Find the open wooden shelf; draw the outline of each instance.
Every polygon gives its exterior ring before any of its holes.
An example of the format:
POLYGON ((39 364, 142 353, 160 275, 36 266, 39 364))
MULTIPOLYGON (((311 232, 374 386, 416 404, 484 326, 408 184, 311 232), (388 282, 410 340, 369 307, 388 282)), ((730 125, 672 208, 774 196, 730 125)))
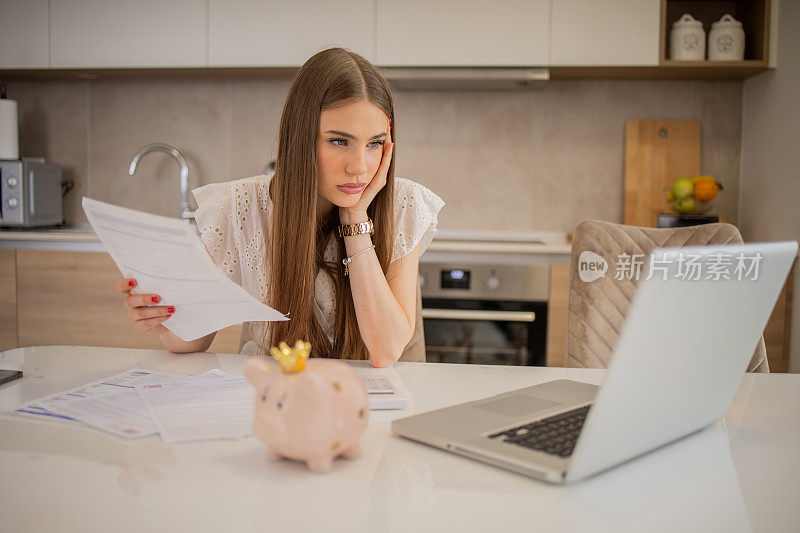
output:
POLYGON ((768 70, 766 62, 757 61, 731 62, 707 62, 674 62, 652 67, 550 67, 550 78, 554 80, 563 79, 662 79, 685 80, 739 80, 748 78, 768 70))
POLYGON ((727 69, 768 69, 770 22, 770 0, 661 0, 660 65, 666 68, 713 69, 720 71, 727 69), (736 62, 705 61, 699 62, 672 61, 668 58, 670 47, 670 35, 673 23, 679 19, 685 12, 702 22, 707 42, 713 24, 726 14, 730 14, 741 23, 745 34, 745 44, 744 61, 736 62))

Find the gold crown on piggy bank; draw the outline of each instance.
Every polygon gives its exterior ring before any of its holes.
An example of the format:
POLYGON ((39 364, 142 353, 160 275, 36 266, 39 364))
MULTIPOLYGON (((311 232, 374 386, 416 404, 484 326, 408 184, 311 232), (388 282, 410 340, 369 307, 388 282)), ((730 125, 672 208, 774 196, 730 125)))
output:
POLYGON ((304 370, 306 362, 310 354, 311 348, 311 344, 298 339, 293 349, 284 342, 280 342, 278 347, 272 347, 270 350, 272 357, 277 361, 284 373, 292 373, 304 370))

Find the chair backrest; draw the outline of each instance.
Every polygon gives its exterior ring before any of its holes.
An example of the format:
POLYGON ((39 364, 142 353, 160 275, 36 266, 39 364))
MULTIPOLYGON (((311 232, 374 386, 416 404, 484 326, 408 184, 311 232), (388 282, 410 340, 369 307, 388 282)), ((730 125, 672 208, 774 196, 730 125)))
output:
MULTIPOLYGON (((611 358, 638 283, 635 266, 640 263, 643 268, 649 254, 654 248, 718 244, 738 244, 743 242, 738 227, 724 223, 707 224, 689 227, 664 229, 637 227, 596 220, 587 220, 578 224, 573 234, 571 260, 569 306, 567 328, 567 353, 565 365, 571 367, 606 368, 611 358), (608 265, 606 275, 587 284, 579 278, 578 261, 585 250, 603 257, 608 265)), ((750 372, 769 372, 765 346, 762 335, 748 368, 750 372)))
POLYGON ((409 362, 426 362, 426 354, 424 336, 421 299, 421 290, 418 283, 416 295, 416 309, 415 314, 416 318, 414 334, 409 342, 406 346, 399 360, 409 362))

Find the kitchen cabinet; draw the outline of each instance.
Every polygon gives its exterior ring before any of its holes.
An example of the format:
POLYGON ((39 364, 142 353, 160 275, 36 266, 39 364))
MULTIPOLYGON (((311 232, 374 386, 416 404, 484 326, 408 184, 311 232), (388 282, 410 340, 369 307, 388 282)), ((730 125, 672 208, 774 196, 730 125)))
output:
POLYGON ((400 2, 393 0, 375 0, 376 62, 383 66, 547 66, 549 51, 549 0, 501 0, 492 2, 477 0, 411 0, 400 2))
POLYGON ((49 0, 3 0, 0 4, 0 69, 49 68, 49 0))
POLYGON ((547 359, 547 366, 564 367, 566 359, 566 343, 570 274, 570 263, 552 263, 550 275, 550 293, 548 311, 547 359))
POLYGON ((603 2, 572 0, 553 0, 553 34, 550 77, 554 79, 608 78, 613 79, 744 79, 765 72, 770 66, 769 53, 770 33, 774 31, 770 0, 660 0, 658 29, 652 29, 653 0, 607 0, 603 2), (741 61, 673 61, 669 57, 671 25, 687 12, 703 23, 707 36, 712 24, 728 12, 742 23, 745 34, 745 59, 741 61), (636 35, 616 20, 608 21, 613 16, 622 20, 635 18, 650 28, 651 35, 636 35), (639 41, 639 50, 622 50, 622 43, 639 41), (652 63, 653 37, 658 39, 658 62, 652 63), (648 59, 648 63, 640 63, 636 58, 639 53, 648 59), (569 25, 576 26, 580 31, 571 31, 569 25), (591 38, 599 34, 596 44, 591 38))
POLYGON ((260 2, 252 0, 209 0, 208 9, 208 66, 214 67, 227 66, 290 67, 302 65, 312 54, 323 49, 336 46, 347 48, 360 54, 370 60, 374 60, 373 0, 343 0, 336 2, 320 2, 316 0, 276 0, 269 2, 260 2))
POLYGON ((143 67, 198 67, 206 65, 206 0, 173 0, 166 2, 155 0, 59 0, 50 3, 50 68, 120 68, 143 67))
POLYGON ((659 60, 660 0, 605 0, 601 3, 594 0, 552 0, 551 47, 550 64, 554 66, 658 66, 659 60))
POLYGON ((0 249, 0 351, 17 347, 17 313, 16 290, 16 251, 12 250, 0 249))
POLYGON ((6 0, 0 3, 0 73, 7 79, 27 77, 30 69, 45 69, 36 76, 63 76, 66 68, 76 76, 131 77, 130 69, 181 69, 183 76, 230 77, 233 68, 243 75, 286 74, 278 69, 297 67, 318 50, 340 45, 358 52, 377 65, 389 67, 550 67, 550 78, 743 79, 767 70, 769 63, 771 0, 734 1, 728 0, 501 0, 492 3, 477 0, 397 1, 389 0, 345 0, 335 3, 321 3, 314 0, 174 0, 170 2, 119 0, 6 0), (668 57, 671 24, 687 11, 703 22, 706 30, 727 11, 743 23, 746 39, 744 62, 677 62, 668 57))
MULTIPOLYGON (((121 277, 111 257, 103 252, 68 252, 19 249, 21 250, 1 250, 0 275, 3 281, 2 290, 9 290, 3 274, 8 268, 8 252, 16 252, 16 292, 17 346, 58 345, 79 345, 163 349, 157 336, 138 332, 130 326, 123 303, 124 296, 113 290, 113 282, 121 277)), ((224 353, 237 353, 241 326, 233 326, 218 333, 209 351, 224 353)), ((1 312, 11 315, 10 307, 3 307, 1 312)))

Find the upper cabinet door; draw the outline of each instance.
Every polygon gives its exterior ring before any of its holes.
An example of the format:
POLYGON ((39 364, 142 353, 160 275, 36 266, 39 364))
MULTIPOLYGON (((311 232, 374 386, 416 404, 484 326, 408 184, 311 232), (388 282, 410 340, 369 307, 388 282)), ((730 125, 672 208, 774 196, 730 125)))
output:
POLYGON ((552 0, 552 21, 551 66, 657 66, 659 62, 660 0, 552 0))
POLYGON ((377 64, 384 66, 544 66, 548 63, 549 27, 549 0, 376 0, 377 64))
POLYGON ((48 31, 48 0, 1 0, 0 5, 0 68, 6 69, 29 68, 49 68, 48 31))
POLYGON ((50 55, 52 68, 200 67, 206 65, 206 0, 59 0, 50 2, 50 55))
POLYGON ((209 0, 209 56, 208 65, 213 67, 226 66, 291 67, 302 65, 313 54, 323 49, 336 46, 344 47, 362 55, 369 60, 374 60, 373 0, 341 0, 330 2, 322 2, 318 0, 273 0, 269 2, 254 0, 209 0))

